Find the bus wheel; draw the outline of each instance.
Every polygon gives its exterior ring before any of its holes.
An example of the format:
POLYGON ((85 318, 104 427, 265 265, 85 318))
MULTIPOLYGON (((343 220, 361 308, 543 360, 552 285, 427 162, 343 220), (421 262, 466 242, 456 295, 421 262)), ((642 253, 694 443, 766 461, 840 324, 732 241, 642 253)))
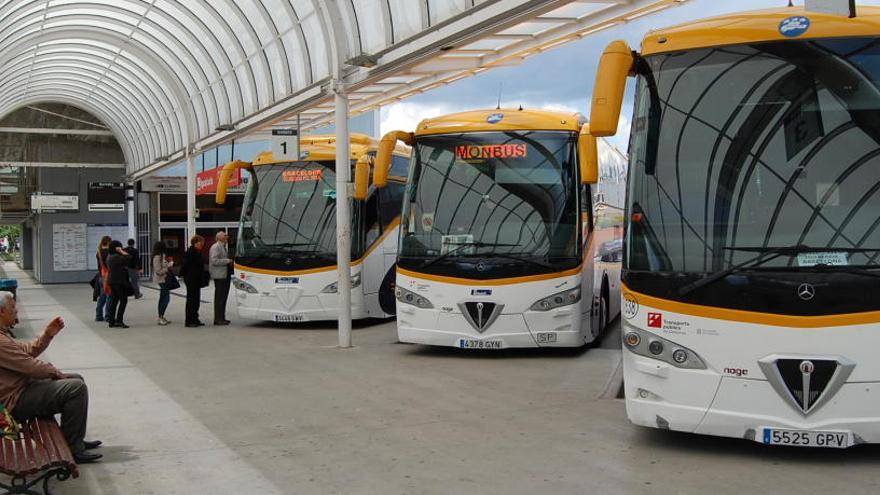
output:
POLYGON ((396 315, 396 299, 395 294, 396 272, 396 266, 395 264, 388 272, 381 283, 379 291, 379 304, 382 311, 389 315, 394 316, 396 315))
POLYGON ((597 320, 598 324, 592 331, 594 340, 599 338, 605 331, 608 324, 608 302, 606 292, 603 290, 600 297, 599 304, 599 314, 597 320))

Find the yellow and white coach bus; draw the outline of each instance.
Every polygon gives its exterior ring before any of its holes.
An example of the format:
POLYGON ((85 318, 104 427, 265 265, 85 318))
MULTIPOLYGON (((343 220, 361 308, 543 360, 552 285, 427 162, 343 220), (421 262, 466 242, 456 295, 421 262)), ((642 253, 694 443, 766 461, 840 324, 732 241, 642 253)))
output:
MULTIPOLYGON (((235 161, 225 165, 218 184, 217 203, 225 202, 227 178, 237 167, 246 170, 250 175, 242 213, 235 256, 234 297, 240 317, 281 322, 332 320, 337 319, 335 136, 303 136, 300 143, 300 161, 275 161, 271 152, 261 153, 254 162, 235 161)), ((368 188, 371 164, 377 148, 377 141, 364 135, 352 134, 350 138, 352 167, 355 186, 352 203, 352 318, 391 317, 395 311, 393 285, 401 203, 409 160, 409 150, 401 145, 392 150, 389 168, 383 175, 388 177, 387 186, 380 189, 368 188)))
POLYGON ((880 365, 875 348, 880 342, 880 173, 880 8, 861 8, 858 17, 811 12, 797 7, 727 15, 647 34, 637 54, 622 42, 611 43, 602 57, 591 112, 591 132, 601 136, 615 133, 627 74, 635 75, 637 83, 630 149, 623 276, 623 364, 627 414, 633 423, 644 426, 747 439, 767 444, 837 447, 880 441, 880 365))
POLYGON ((610 320, 619 313, 619 281, 626 160, 610 168, 598 167, 597 143, 579 114, 529 110, 495 109, 454 114, 422 121, 413 134, 395 131, 384 136, 376 162, 379 170, 388 159, 388 152, 398 139, 413 145, 413 154, 404 198, 396 284, 398 336, 402 342, 480 349, 581 346, 597 338, 610 320), (613 187, 602 190, 603 181, 613 187))

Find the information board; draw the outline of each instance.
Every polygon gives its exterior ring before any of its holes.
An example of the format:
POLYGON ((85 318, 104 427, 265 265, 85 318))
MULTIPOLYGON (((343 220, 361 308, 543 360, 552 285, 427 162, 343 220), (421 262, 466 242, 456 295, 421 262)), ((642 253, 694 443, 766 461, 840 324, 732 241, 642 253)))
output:
POLYGON ((100 239, 105 235, 109 235, 113 240, 119 240, 124 246, 129 236, 127 224, 91 224, 87 226, 87 262, 89 270, 97 270, 97 260, 95 256, 100 239))
POLYGON ((79 196, 76 194, 54 193, 45 193, 39 192, 31 195, 31 210, 42 213, 51 213, 63 211, 67 212, 79 210, 79 196))
POLYGON ((88 188, 88 211, 125 211, 125 183, 106 182, 90 182, 88 188))
POLYGON ((87 268, 87 228, 86 224, 76 223, 58 223, 53 225, 53 268, 55 272, 66 271, 85 271, 87 268))

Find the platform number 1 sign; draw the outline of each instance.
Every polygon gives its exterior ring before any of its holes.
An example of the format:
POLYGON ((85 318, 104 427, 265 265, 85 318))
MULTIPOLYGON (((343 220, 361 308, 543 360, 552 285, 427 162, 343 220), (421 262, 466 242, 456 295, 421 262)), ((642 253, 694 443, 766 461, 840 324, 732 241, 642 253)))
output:
POLYGON ((299 144, 298 133, 296 129, 284 128, 277 128, 272 129, 273 153, 273 157, 277 160, 282 161, 286 160, 295 161, 299 159, 299 144))

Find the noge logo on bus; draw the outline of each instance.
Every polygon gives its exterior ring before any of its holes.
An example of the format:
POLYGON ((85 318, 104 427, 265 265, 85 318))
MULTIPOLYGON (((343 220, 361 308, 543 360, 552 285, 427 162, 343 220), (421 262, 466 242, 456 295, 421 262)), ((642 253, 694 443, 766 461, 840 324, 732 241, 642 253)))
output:
POLYGON ((472 159, 503 158, 522 158, 527 156, 527 144, 495 144, 493 145, 463 145, 455 147, 455 154, 456 158, 465 160, 472 159))
POLYGON ((783 36, 790 37, 796 37, 805 33, 809 28, 811 23, 808 17, 800 16, 794 16, 782 20, 779 25, 779 31, 783 36))

